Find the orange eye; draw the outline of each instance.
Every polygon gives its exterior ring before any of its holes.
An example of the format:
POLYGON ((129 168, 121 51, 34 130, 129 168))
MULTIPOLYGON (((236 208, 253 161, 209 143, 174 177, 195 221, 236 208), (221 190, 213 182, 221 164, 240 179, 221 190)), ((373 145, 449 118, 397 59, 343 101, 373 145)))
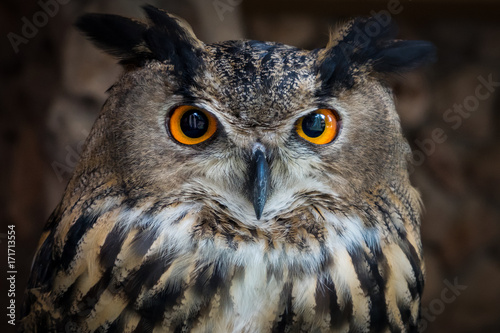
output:
POLYGON ((171 134, 174 139, 183 144, 189 145, 193 145, 201 143, 213 136, 217 128, 217 121, 213 115, 206 111, 196 107, 188 105, 183 105, 174 109, 169 120, 169 129, 171 134))
POLYGON ((332 142, 338 134, 340 123, 338 115, 334 110, 326 109, 319 109, 299 119, 296 124, 296 130, 299 135, 300 136, 310 142, 320 145, 332 142))

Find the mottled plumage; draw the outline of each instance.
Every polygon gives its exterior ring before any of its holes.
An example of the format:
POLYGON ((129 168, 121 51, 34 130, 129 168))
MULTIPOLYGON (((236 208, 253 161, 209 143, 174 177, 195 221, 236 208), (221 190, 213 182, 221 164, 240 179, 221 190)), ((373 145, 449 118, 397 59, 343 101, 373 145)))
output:
POLYGON ((406 161, 409 148, 402 134, 391 91, 383 80, 389 74, 414 68, 432 59, 432 45, 418 41, 395 41, 392 29, 384 27, 378 35, 359 40, 357 33, 377 22, 372 19, 356 19, 346 24, 324 49, 308 51, 277 43, 243 40, 204 45, 183 21, 147 5, 148 24, 112 15, 86 15, 77 24, 97 45, 119 58, 127 70, 110 91, 110 95, 87 140, 82 156, 61 202, 46 225, 34 261, 20 327, 28 332, 416 332, 423 284, 423 264, 419 228, 419 195, 409 183, 406 161), (206 141, 191 145, 179 143, 171 126, 172 111, 181 105, 193 105, 216 118, 216 133, 206 141), (339 132, 330 144, 314 144, 297 135, 297 121, 321 108, 336 111, 339 132))

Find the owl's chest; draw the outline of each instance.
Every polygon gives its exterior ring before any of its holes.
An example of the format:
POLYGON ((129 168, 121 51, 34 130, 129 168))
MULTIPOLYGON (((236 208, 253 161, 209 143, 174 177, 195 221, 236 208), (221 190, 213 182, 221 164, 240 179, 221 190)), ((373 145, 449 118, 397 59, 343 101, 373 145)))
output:
MULTIPOLYGON (((380 331, 386 329, 407 331, 409 323, 416 324, 421 286, 417 270, 420 266, 418 257, 411 257, 407 243, 383 243, 376 234, 366 232, 360 220, 352 217, 349 221, 333 220, 323 229, 305 225, 277 238, 260 231, 247 234, 228 228, 217 229, 218 225, 208 225, 201 233, 196 216, 179 213, 180 218, 167 226, 162 219, 156 224, 149 220, 149 226, 161 226, 155 233, 131 225, 128 232, 107 237, 97 254, 101 263, 110 263, 99 275, 87 273, 93 266, 92 255, 76 256, 69 275, 58 274, 54 282, 54 292, 41 298, 56 305, 61 314, 53 317, 62 326, 61 318, 70 319, 85 331, 131 331, 150 328, 163 332, 317 332, 367 331, 376 324, 380 331), (350 228, 340 228, 348 222, 350 228)), ((99 231, 101 226, 98 219, 90 233, 99 231)), ((126 223, 119 227, 130 227, 126 223)), ((83 246, 94 244, 83 242, 83 246)))
MULTIPOLYGON (((246 261, 237 257, 231 258, 230 254, 220 254, 219 260, 211 261, 207 258, 199 259, 190 270, 177 278, 182 281, 175 290, 174 283, 177 277, 171 276, 170 290, 164 290, 163 300, 169 303, 168 307, 161 306, 164 315, 161 321, 156 320, 156 324, 168 331, 174 331, 181 328, 186 331, 199 332, 331 332, 332 312, 336 316, 345 318, 337 321, 338 328, 347 327, 351 316, 346 312, 352 312, 352 303, 339 305, 337 293, 343 294, 348 292, 345 285, 334 289, 331 279, 324 279, 328 273, 313 261, 321 262, 320 253, 310 255, 319 258, 309 258, 311 262, 300 262, 297 257, 289 258, 281 250, 275 253, 263 250, 256 246, 250 246, 246 250, 248 257, 246 261)), ((141 316, 152 308, 140 306, 154 303, 155 296, 149 298, 145 295, 137 304, 141 316)))
POLYGON ((182 329, 186 331, 201 332, 340 332, 352 329, 360 332, 367 331, 374 325, 379 325, 381 329, 391 327, 405 330, 408 324, 405 320, 410 317, 416 320, 418 313, 418 298, 405 288, 401 288, 401 283, 408 283, 413 273, 408 266, 388 265, 385 257, 376 255, 363 243, 356 247, 353 233, 349 239, 330 239, 326 237, 323 243, 303 240, 303 245, 275 242, 272 247, 268 242, 256 242, 234 241, 230 247, 227 241, 210 239, 200 242, 194 251, 189 251, 172 260, 159 282, 153 288, 155 292, 143 293, 138 297, 134 307, 141 316, 150 315, 151 310, 158 315, 151 319, 155 326, 168 330, 182 329), (408 313, 406 318, 402 317, 401 311, 408 313))
POLYGON ((350 228, 339 227, 346 221, 335 220, 323 229, 305 226, 294 230, 293 234, 275 240, 262 234, 244 235, 221 231, 214 232, 205 237, 199 233, 194 247, 173 261, 183 264, 176 270, 173 266, 169 267, 171 283, 164 281, 170 290, 166 297, 174 296, 176 304, 170 307, 162 321, 162 327, 172 329, 181 327, 185 330, 197 332, 339 332, 351 330, 360 332, 389 330, 410 331, 416 328, 422 284, 419 256, 408 250, 409 243, 405 240, 391 242, 385 241, 374 231, 366 232, 359 218, 350 218, 350 228), (173 272, 179 272, 177 279, 173 272))

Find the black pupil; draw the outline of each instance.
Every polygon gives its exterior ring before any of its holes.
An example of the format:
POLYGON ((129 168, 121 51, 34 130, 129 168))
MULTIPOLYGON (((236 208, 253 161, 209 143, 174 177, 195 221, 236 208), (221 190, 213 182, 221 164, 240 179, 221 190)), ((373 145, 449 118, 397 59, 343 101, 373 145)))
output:
POLYGON ((304 118, 302 122, 302 129, 305 134, 309 137, 315 138, 320 136, 324 132, 325 128, 325 116, 322 114, 316 113, 312 113, 304 118))
POLYGON ((196 110, 188 110, 181 118, 180 123, 180 127, 182 131, 187 137, 192 138, 198 138, 202 136, 207 132, 209 124, 209 120, 207 116, 203 112, 196 110))

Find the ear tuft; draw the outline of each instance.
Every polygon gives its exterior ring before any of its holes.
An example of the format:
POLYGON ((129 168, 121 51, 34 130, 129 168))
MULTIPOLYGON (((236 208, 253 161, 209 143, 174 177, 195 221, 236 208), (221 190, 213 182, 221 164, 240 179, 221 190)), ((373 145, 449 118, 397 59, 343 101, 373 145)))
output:
POLYGON ((394 39, 397 33, 396 25, 389 21, 381 22, 374 17, 368 18, 358 18, 351 21, 342 28, 337 36, 333 36, 325 49, 319 53, 318 62, 318 72, 323 83, 324 88, 328 89, 331 85, 340 84, 350 88, 354 83, 354 73, 361 71, 384 73, 396 73, 411 70, 435 60, 435 48, 432 43, 423 41, 402 41, 394 39))
POLYGON ((120 59, 122 63, 137 63, 145 59, 152 58, 152 54, 146 48, 139 52, 139 47, 143 43, 143 35, 147 28, 144 23, 120 16, 105 14, 86 14, 79 18, 75 25, 80 30, 101 49, 110 54, 120 59))
POLYGON ((112 55, 120 59, 122 64, 132 64, 141 67, 145 61, 153 59, 164 62, 168 62, 173 65, 175 71, 186 73, 195 70, 201 63, 200 53, 204 46, 202 42, 198 40, 187 23, 180 19, 150 5, 145 5, 143 9, 149 19, 150 25, 131 19, 115 15, 101 14, 86 14, 77 21, 76 26, 100 48, 112 55))
POLYGON ((436 62, 436 51, 434 46, 432 43, 425 41, 415 40, 413 41, 395 41, 390 43, 374 56, 373 65, 373 69, 378 72, 388 73, 393 72, 400 72, 412 70, 429 63, 436 62))
POLYGON ((196 70, 200 62, 199 52, 203 49, 204 45, 199 39, 197 39, 188 23, 177 17, 155 7, 150 5, 145 5, 143 8, 150 21, 153 25, 144 33, 144 40, 151 50, 156 56, 156 60, 164 61, 168 60, 176 68, 184 72, 188 72, 196 70))

